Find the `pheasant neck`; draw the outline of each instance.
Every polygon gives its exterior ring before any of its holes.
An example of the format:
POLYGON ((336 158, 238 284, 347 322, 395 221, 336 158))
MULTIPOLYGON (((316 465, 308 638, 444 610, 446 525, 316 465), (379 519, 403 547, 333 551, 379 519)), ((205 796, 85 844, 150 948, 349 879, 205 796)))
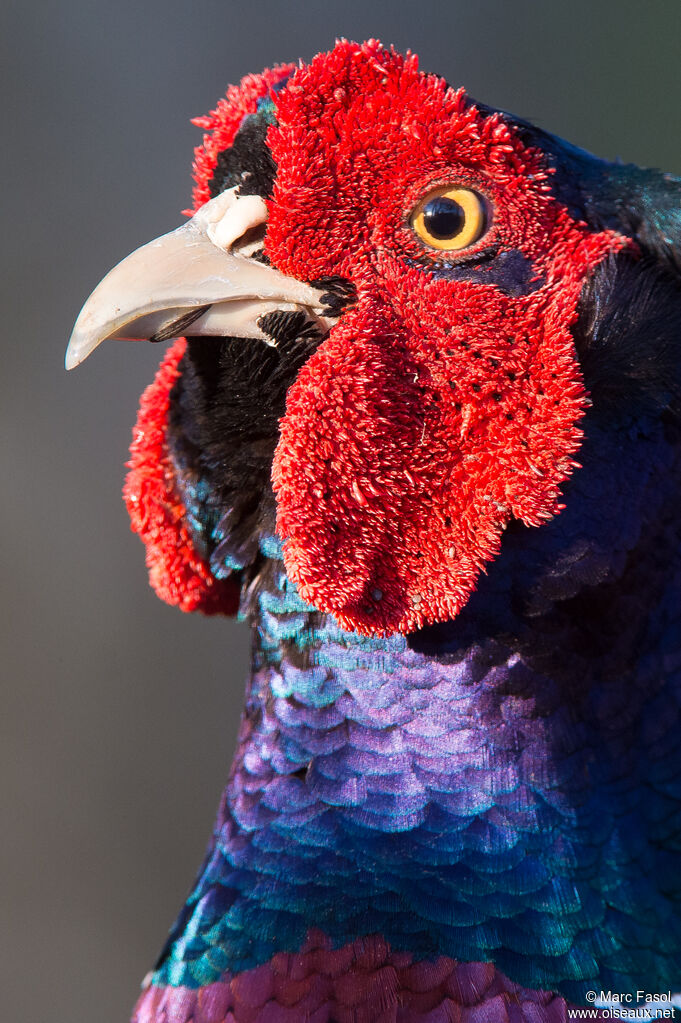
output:
POLYGON ((568 997, 581 998, 584 977, 596 976, 605 955, 624 973, 631 931, 647 925, 632 917, 626 894, 633 884, 646 887, 635 905, 653 907, 661 900, 652 880, 662 867, 638 830, 620 824, 636 817, 640 786, 621 782, 639 775, 645 686, 621 675, 597 686, 591 673, 579 678, 567 661, 554 678, 537 667, 558 635, 555 622, 534 638, 535 660, 509 642, 486 638, 454 651, 415 651, 406 637, 368 638, 349 633, 304 604, 277 563, 260 592, 254 622, 253 667, 234 765, 223 798, 207 858, 157 974, 157 982, 194 986, 214 982, 225 970, 240 971, 267 962, 278 949, 302 949, 311 930, 322 930, 338 947, 365 934, 381 933, 392 947, 425 959, 444 955, 467 961, 490 960, 520 983, 562 990, 568 997), (607 931, 595 926, 608 917, 607 931))

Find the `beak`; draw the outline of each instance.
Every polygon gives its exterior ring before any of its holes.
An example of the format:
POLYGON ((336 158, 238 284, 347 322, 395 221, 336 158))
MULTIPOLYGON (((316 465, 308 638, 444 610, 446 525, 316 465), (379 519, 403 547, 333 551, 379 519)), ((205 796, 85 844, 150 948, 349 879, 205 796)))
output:
POLYGON ((139 248, 110 271, 89 297, 76 321, 64 360, 67 370, 79 365, 103 340, 114 339, 161 341, 182 335, 191 324, 191 334, 256 338, 272 343, 271 338, 258 325, 263 316, 274 311, 303 311, 326 332, 336 319, 326 316, 321 291, 250 258, 254 248, 261 248, 268 208, 260 196, 237 197, 233 188, 208 201, 185 225, 139 248))

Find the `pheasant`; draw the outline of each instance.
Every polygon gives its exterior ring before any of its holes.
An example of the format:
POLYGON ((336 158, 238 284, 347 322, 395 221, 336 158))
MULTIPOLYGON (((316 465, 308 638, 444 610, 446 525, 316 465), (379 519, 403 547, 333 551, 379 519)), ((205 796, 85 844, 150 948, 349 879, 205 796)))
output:
POLYGON ((514 116, 491 109, 374 40, 358 45, 344 40, 306 63, 281 65, 244 79, 198 124, 206 134, 195 154, 193 215, 183 226, 131 254, 98 285, 77 320, 66 358, 71 369, 107 338, 175 340, 141 401, 124 493, 134 529, 145 543, 151 583, 162 598, 186 611, 237 614, 251 625, 253 652, 238 746, 204 863, 134 1011, 135 1023, 407 1023, 552 1023, 609 996, 637 1003, 681 989, 681 602, 679 562, 681 466, 681 181, 659 172, 598 159, 514 116))

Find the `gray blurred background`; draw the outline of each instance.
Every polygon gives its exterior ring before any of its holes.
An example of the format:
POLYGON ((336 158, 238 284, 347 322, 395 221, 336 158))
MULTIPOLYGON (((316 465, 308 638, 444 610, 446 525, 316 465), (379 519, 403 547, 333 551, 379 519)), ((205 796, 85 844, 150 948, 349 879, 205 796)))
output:
POLYGON ((218 0, 79 0, 38 4, 5 1, 0 32, 4 128, 2 138, 4 230, 0 541, 2 568, 0 747, 0 1020, 18 1023, 123 1023, 198 867, 230 761, 248 658, 248 629, 233 622, 189 616, 161 604, 147 586, 142 547, 129 529, 119 490, 139 395, 159 361, 159 348, 110 343, 72 375, 62 369, 63 350, 79 307, 103 274, 133 248, 182 222, 180 210, 189 204, 191 153, 201 136, 188 119, 211 108, 228 83, 277 61, 309 57, 342 35, 361 40, 372 35, 420 53, 422 68, 439 72, 487 103, 514 111, 598 154, 681 172, 679 51, 681 44, 680 0, 536 2, 503 0, 293 3, 218 0))

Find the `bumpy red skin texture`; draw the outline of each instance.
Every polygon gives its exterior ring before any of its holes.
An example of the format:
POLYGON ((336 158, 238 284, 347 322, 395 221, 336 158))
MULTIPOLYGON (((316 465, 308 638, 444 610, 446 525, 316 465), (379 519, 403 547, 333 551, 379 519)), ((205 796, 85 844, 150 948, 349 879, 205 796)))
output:
POLYGON ((234 614, 238 608, 239 588, 232 580, 216 580, 205 562, 195 551, 190 533, 186 525, 186 510, 174 491, 173 470, 167 451, 166 430, 170 392, 179 374, 178 365, 184 353, 186 341, 179 339, 167 353, 152 384, 143 393, 130 451, 129 471, 123 491, 133 530, 139 534, 145 545, 151 585, 161 599, 186 611, 200 610, 207 614, 221 613, 234 614))
POLYGON ((450 90, 440 78, 418 73, 415 57, 404 58, 371 42, 361 47, 345 42, 298 70, 277 98, 277 124, 267 135, 279 171, 270 204, 266 247, 273 264, 286 273, 307 280, 339 273, 358 287, 358 304, 335 326, 290 389, 272 472, 287 570, 303 597, 350 629, 372 634, 404 632, 455 616, 467 600, 485 563, 498 554, 503 530, 513 515, 529 525, 539 525, 560 511, 559 486, 572 470, 581 435, 578 425, 587 401, 570 331, 585 276, 607 255, 626 243, 610 231, 596 233, 574 219, 551 197, 549 175, 541 153, 523 145, 500 115, 481 115, 462 91, 450 90), (532 263, 539 287, 529 294, 514 298, 492 284, 437 278, 425 266, 437 269, 443 255, 426 251, 409 227, 409 215, 418 199, 433 187, 454 182, 476 189, 494 210, 491 228, 472 251, 493 245, 523 253, 532 263))
MULTIPOLYGON (((207 132, 195 155, 194 209, 206 201, 219 153, 231 144, 245 114, 254 113, 259 99, 270 94, 276 103, 278 125, 267 135, 278 170, 265 243, 274 266, 302 280, 341 274, 358 288, 358 303, 335 326, 290 389, 272 472, 287 568, 303 597, 350 629, 371 634, 402 632, 455 616, 468 599, 484 566, 499 551, 503 529, 513 516, 537 526, 560 511, 559 488, 574 467, 581 436, 578 424, 587 401, 570 331, 584 279, 605 256, 628 243, 614 232, 592 232, 551 197, 549 172, 541 152, 525 147, 500 114, 486 116, 438 77, 419 73, 415 56, 402 57, 372 41, 362 46, 344 42, 300 68, 277 96, 271 90, 294 66, 285 64, 232 86, 211 114, 196 121, 207 132), (513 298, 491 283, 439 279, 432 274, 448 257, 427 251, 409 228, 409 213, 430 188, 455 182, 479 190, 494 211, 490 230, 467 254, 490 247, 520 251, 532 262, 538 285, 530 294, 513 298)), ((155 506, 158 523, 134 524, 147 543, 152 580, 161 596, 186 609, 215 607, 209 569, 192 550, 180 514, 171 536, 160 497, 155 506), (194 570, 181 567, 177 551, 185 551, 194 570)), ((132 465, 152 464, 139 445, 132 465)), ((168 478, 166 500, 180 508, 168 478)), ((164 430, 166 413, 157 402, 158 426, 164 430)))

